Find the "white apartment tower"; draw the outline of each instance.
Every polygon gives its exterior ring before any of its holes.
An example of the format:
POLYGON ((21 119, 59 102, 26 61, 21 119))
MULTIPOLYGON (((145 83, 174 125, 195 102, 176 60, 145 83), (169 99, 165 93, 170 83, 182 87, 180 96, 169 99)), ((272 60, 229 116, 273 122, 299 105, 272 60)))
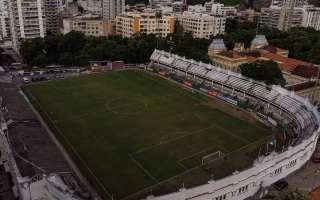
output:
POLYGON ((10 25, 8 9, 8 4, 7 0, 0 0, 0 42, 6 40, 8 40, 10 37, 10 25))
POLYGON ((44 37, 46 32, 45 21, 45 17, 44 0, 8 0, 9 4, 9 13, 11 30, 12 40, 13 46, 15 50, 18 50, 21 39, 27 39, 39 37, 44 37))
POLYGON ((102 14, 104 19, 115 19, 115 17, 119 15, 125 11, 125 0, 102 0, 102 14))
POLYGON ((304 6, 303 9, 303 15, 302 26, 305 27, 312 27, 317 30, 320 30, 320 7, 308 6, 304 6))

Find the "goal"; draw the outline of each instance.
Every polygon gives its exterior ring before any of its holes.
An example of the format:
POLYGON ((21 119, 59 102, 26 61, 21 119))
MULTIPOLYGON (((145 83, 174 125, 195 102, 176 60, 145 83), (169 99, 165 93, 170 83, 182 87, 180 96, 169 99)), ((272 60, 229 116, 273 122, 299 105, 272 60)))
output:
POLYGON ((218 150, 218 151, 211 153, 202 157, 202 165, 206 165, 211 163, 223 157, 224 155, 224 153, 222 151, 218 150))

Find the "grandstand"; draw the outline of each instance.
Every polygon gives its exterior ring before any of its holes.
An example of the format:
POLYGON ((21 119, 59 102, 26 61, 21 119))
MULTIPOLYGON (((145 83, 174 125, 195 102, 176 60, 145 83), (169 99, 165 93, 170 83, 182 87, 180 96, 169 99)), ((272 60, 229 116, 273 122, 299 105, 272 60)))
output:
POLYGON ((185 59, 185 58, 162 51, 155 50, 151 56, 151 62, 150 66, 156 67, 161 71, 165 70, 173 76, 184 76, 185 79, 192 77, 193 80, 198 82, 205 86, 209 86, 212 89, 217 91, 221 94, 232 94, 230 98, 235 100, 240 98, 244 98, 249 101, 260 105, 263 113, 273 120, 286 127, 290 127, 290 135, 294 138, 293 143, 297 144, 312 135, 314 131, 318 129, 319 125, 318 126, 319 117, 312 104, 307 99, 297 96, 292 92, 286 90, 278 86, 270 86, 260 82, 244 77, 240 74, 229 71, 206 64, 192 60, 185 59), (277 119, 272 119, 277 113, 279 113, 281 117, 277 119), (314 112, 310 112, 310 110, 314 110, 314 112))

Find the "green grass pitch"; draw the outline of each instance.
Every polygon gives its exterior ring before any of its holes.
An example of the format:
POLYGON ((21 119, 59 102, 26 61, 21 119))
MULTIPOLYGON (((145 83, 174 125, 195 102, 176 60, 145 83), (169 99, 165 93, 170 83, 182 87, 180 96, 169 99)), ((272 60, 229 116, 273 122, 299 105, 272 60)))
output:
POLYGON ((139 71, 120 71, 88 75, 26 86, 24 89, 31 101, 51 126, 58 137, 72 156, 85 176, 95 185, 102 196, 113 195, 114 199, 120 199, 186 171, 201 164, 201 157, 219 150, 226 154, 267 136, 272 133, 269 129, 258 123, 254 123, 229 114, 210 105, 213 100, 203 95, 186 90, 173 83, 154 75, 139 71))

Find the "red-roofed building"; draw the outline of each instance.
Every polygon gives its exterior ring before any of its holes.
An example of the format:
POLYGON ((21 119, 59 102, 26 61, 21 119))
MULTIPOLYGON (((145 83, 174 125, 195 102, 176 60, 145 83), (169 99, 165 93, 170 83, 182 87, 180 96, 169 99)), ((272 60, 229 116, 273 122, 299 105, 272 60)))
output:
POLYGON ((243 50, 239 50, 242 48, 236 48, 232 51, 229 51, 221 49, 216 52, 212 51, 208 51, 208 53, 213 65, 232 71, 236 72, 240 70, 240 65, 246 63, 250 63, 263 60, 270 60, 276 62, 283 73, 284 77, 287 81, 286 88, 294 91, 299 95, 308 98, 315 103, 320 102, 320 89, 319 84, 315 81, 315 77, 319 76, 318 67, 311 63, 292 58, 288 58, 288 50, 286 50, 268 45, 267 41, 262 41, 258 40, 258 44, 262 43, 258 48, 243 50))
POLYGON ((309 67, 313 66, 313 64, 302 61, 296 59, 290 58, 274 53, 270 52, 266 50, 257 50, 259 51, 261 56, 260 55, 259 59, 271 60, 277 63, 279 68, 284 71, 291 72, 297 67, 300 66, 305 66, 309 67))

